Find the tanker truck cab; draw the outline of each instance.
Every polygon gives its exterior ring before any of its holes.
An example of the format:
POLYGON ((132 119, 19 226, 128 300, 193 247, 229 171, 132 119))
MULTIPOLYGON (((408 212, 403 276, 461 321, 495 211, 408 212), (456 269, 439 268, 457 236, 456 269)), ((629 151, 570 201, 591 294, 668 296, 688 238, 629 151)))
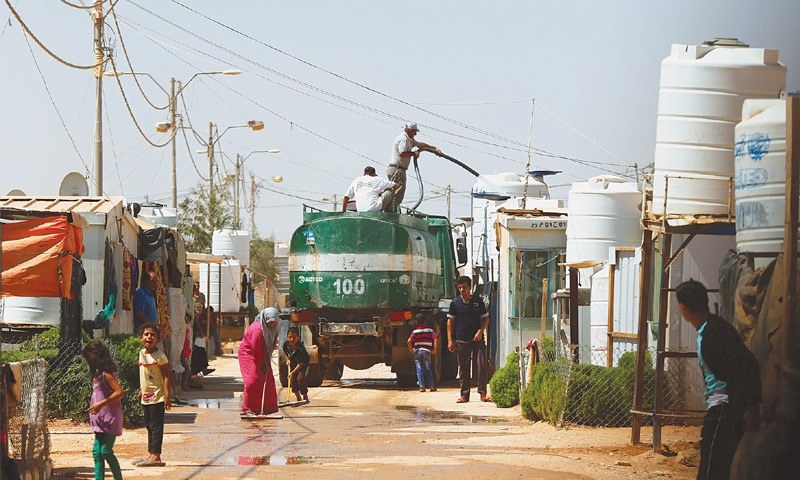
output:
MULTIPOLYGON (((458 268, 466 263, 466 241, 444 217, 412 213, 366 212, 324 212, 305 205, 302 225, 294 232, 290 244, 289 265, 291 324, 308 327, 311 337, 305 344, 316 346, 322 378, 336 380, 341 378, 343 366, 360 371, 381 363, 391 366, 401 387, 413 387, 416 383, 414 362, 405 342, 419 321, 423 320, 441 335, 446 346, 446 314, 449 303, 456 294, 454 285, 458 268)), ((434 357, 434 372, 437 382, 454 379, 457 371, 455 355, 441 347, 434 357)))

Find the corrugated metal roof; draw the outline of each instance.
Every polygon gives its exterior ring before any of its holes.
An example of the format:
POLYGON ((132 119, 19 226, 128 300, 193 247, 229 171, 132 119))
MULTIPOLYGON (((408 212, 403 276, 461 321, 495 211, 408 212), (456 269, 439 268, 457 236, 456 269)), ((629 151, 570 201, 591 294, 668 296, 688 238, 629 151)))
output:
POLYGON ((124 201, 123 197, 105 197, 87 196, 83 197, 69 196, 2 196, 0 199, 0 208, 12 208, 31 211, 72 212, 84 213, 88 212, 93 213, 109 213, 119 205, 124 205, 124 201))

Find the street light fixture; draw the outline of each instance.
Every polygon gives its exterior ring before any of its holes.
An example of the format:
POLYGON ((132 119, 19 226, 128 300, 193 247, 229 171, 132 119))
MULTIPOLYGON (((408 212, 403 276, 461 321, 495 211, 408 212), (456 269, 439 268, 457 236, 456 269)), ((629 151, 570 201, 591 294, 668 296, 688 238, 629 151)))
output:
MULTIPOLYGON (((234 224, 238 229, 241 225, 240 208, 241 189, 244 189, 244 179, 241 173, 245 161, 252 155, 256 153, 276 154, 282 151, 278 149, 269 149, 267 150, 260 150, 252 151, 244 156, 237 154, 236 159, 235 171, 236 181, 234 189, 234 224)), ((263 128, 263 122, 252 121, 247 124, 254 130, 259 130, 263 128)), ((251 207, 250 211, 251 231, 254 218, 254 212, 253 199, 251 198, 251 207)), ((278 183, 283 182, 283 177, 279 176, 272 176, 273 182, 278 183)), ((251 185, 251 197, 253 197, 254 185, 251 185)))
MULTIPOLYGON (((243 71, 235 69, 229 69, 221 71, 201 72, 193 74, 188 81, 181 85, 179 81, 177 91, 175 87, 176 80, 173 76, 170 80, 170 90, 169 92, 150 74, 146 72, 131 72, 105 71, 102 75, 111 77, 112 76, 118 77, 127 75, 134 76, 141 75, 150 78, 159 89, 167 95, 170 118, 170 122, 160 122, 155 125, 155 130, 160 133, 166 133, 171 129, 174 131, 177 127, 176 119, 177 115, 177 97, 196 77, 206 75, 239 75, 243 71)), ((176 142, 174 133, 171 140, 172 176, 172 194, 171 203, 173 208, 177 208, 177 183, 176 160, 176 142)), ((263 122, 259 128, 252 128, 255 130, 263 129, 263 122)))

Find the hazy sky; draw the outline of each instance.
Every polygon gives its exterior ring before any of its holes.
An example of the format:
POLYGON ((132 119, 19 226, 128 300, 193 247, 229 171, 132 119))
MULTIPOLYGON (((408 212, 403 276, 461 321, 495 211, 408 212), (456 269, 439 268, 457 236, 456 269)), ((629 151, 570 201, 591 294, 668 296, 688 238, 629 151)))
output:
MULTIPOLYGON (((253 154, 245 164, 246 170, 265 180, 256 208, 256 224, 260 234, 286 240, 301 220, 302 203, 330 209, 321 199, 342 196, 351 180, 371 163, 383 176, 394 139, 406 119, 420 123, 419 140, 430 143, 481 172, 525 171, 531 115, 531 99, 535 98, 532 144, 535 148, 590 164, 534 153, 531 167, 565 171, 549 180, 554 198, 566 198, 570 183, 610 171, 625 174, 634 163, 644 166, 653 161, 660 64, 673 43, 696 44, 717 37, 736 37, 754 47, 777 49, 788 70, 787 89, 800 91, 800 4, 797 0, 741 1, 519 1, 499 2, 431 1, 258 2, 190 0, 119 0, 116 9, 121 34, 109 15, 105 35, 120 71, 130 71, 122 48, 123 40, 135 71, 149 73, 168 89, 170 76, 186 82, 194 73, 237 68, 245 73, 238 76, 197 77, 184 91, 185 109, 198 135, 207 140, 209 121, 224 129, 254 119, 265 121, 265 130, 230 129, 220 140, 219 176, 233 172, 231 158, 257 150, 282 149, 278 155, 253 154), (277 174, 285 179, 279 185, 268 180, 277 174)), ((95 83, 91 71, 71 68, 55 60, 29 39, 4 5, 0 41, 0 195, 18 187, 28 194, 56 195, 62 177, 73 170, 92 177, 95 83)), ((104 126, 104 192, 134 201, 170 202, 170 149, 149 146, 135 128, 114 77, 105 77, 104 126)), ((31 2, 9 0, 35 35, 57 55, 74 64, 93 64, 92 24, 87 12, 54 0, 31 2)), ((427 191, 421 211, 445 213, 444 187, 453 185, 453 216, 469 215, 469 191, 475 178, 444 160, 425 153, 419 162, 427 191)), ((179 132, 177 150, 178 192, 181 197, 202 180, 209 168, 191 131, 186 131, 189 146, 179 132)), ((143 99, 131 77, 120 78, 135 117, 152 142, 163 143, 169 138, 154 131, 154 123, 168 120, 166 111, 153 109, 143 99)), ((164 106, 167 97, 146 76, 139 79, 151 102, 164 106)), ((416 200, 416 181, 411 178, 406 200, 416 200)))

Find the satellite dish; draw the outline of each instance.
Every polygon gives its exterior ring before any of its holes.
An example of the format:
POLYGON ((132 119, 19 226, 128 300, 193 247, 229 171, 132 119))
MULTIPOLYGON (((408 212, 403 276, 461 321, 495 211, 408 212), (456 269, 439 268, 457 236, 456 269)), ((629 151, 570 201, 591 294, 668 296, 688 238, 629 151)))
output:
POLYGON ((26 196, 25 192, 19 189, 13 189, 7 193, 7 196, 26 196))
POLYGON ((59 195, 64 196, 88 196, 89 191, 87 182, 84 176, 77 172, 69 172, 64 178, 61 183, 59 190, 59 195))

